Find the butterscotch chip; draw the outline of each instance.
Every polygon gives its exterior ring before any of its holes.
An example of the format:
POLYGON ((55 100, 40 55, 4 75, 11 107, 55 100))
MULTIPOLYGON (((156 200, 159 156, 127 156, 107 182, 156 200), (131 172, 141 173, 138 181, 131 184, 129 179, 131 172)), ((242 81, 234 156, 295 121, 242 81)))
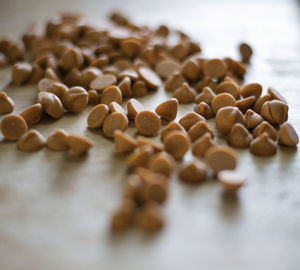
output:
POLYGON ((113 101, 113 103, 112 101, 109 105, 109 108, 110 112, 117 112, 122 113, 126 115, 126 112, 123 108, 119 103, 113 101))
POLYGON ((233 170, 236 168, 237 164, 237 155, 235 151, 233 149, 226 146, 214 146, 210 148, 206 151, 205 157, 205 161, 208 166, 214 171, 217 173, 223 170, 233 170))
POLYGON ((117 81, 116 78, 116 76, 111 74, 103 74, 105 75, 101 75, 94 79, 90 84, 90 88, 93 89, 97 90, 97 91, 101 92, 106 88, 110 86, 115 85, 117 81))
POLYGON ((108 105, 112 102, 116 102, 120 104, 122 101, 122 94, 120 89, 116 86, 108 86, 103 92, 101 96, 101 103, 108 105))
POLYGON ((79 68, 83 65, 84 59, 81 50, 75 47, 73 47, 66 50, 61 57, 59 61, 59 66, 65 70, 66 71, 68 71, 72 69, 73 68, 79 68))
POLYGON ((207 176, 207 172, 204 166, 205 165, 199 166, 195 161, 191 161, 191 162, 186 163, 181 166, 179 172, 179 177, 181 181, 193 184, 201 183, 205 181, 207 176))
POLYGON ((247 178, 245 175, 234 170, 224 170, 220 172, 219 172, 217 176, 218 180, 223 186, 227 192, 232 193, 236 193, 238 189, 239 189, 246 184, 247 180, 247 178))
POLYGON ((239 87, 235 82, 231 81, 223 81, 222 83, 218 84, 218 85, 215 90, 215 92, 216 94, 225 93, 231 94, 236 100, 240 97, 239 88, 239 87))
POLYGON ((237 101, 236 104, 236 105, 240 110, 241 111, 244 113, 254 104, 256 100, 255 96, 249 96, 251 97, 247 97, 237 101))
POLYGON ((239 148, 247 148, 253 139, 252 135, 249 132, 242 124, 238 123, 237 123, 232 126, 232 127, 229 134, 228 133, 227 140, 228 144, 234 147, 239 148))
POLYGON ((46 144, 46 140, 37 130, 33 129, 31 129, 23 135, 22 136, 19 140, 18 143, 18 148, 23 151, 29 151, 27 152, 37 151, 43 148, 46 144))
POLYGON ((287 104, 287 102, 285 98, 279 93, 279 91, 274 88, 270 87, 268 89, 268 95, 270 95, 271 99, 269 100, 273 99, 278 100, 286 104, 287 104))
POLYGON ((59 129, 57 130, 48 136, 47 143, 47 147, 52 150, 58 151, 62 151, 70 149, 69 148, 69 146, 67 138, 68 138, 68 133, 62 129, 59 129))
POLYGON ((183 126, 186 131, 187 131, 196 123, 200 121, 206 121, 205 118, 198 114, 194 112, 189 112, 191 113, 188 113, 179 120, 179 124, 183 126))
POLYGON ((207 103, 203 102, 202 102, 198 104, 195 109, 195 112, 202 116, 206 119, 211 119, 213 116, 213 112, 211 108, 207 103))
POLYGON ((120 83, 119 82, 118 86, 121 91, 122 95, 122 97, 131 97, 133 95, 131 87, 131 79, 128 77, 124 77, 120 83))
POLYGON ((32 67, 29 63, 23 62, 18 62, 20 63, 15 63, 12 70, 12 81, 15 83, 19 83, 19 84, 23 83, 27 81, 31 75, 32 71, 32 67))
POLYGON ((44 74, 44 70, 37 64, 33 63, 32 66, 32 71, 30 76, 28 80, 28 83, 36 83, 43 78, 44 74))
POLYGON ((250 109, 248 109, 244 115, 245 125, 248 129, 252 129, 256 127, 265 120, 257 113, 250 109))
POLYGON ((168 59, 166 59, 158 62, 155 69, 156 73, 161 77, 165 79, 169 78, 172 74, 180 69, 180 66, 177 61, 172 60, 168 59))
POLYGON ((251 55, 252 57, 253 52, 252 48, 246 43, 241 43, 239 46, 239 50, 242 60, 242 62, 247 63, 249 62, 251 55))
POLYGON ((153 149, 153 151, 157 153, 158 152, 159 152, 163 151, 164 147, 161 143, 157 142, 154 141, 148 138, 142 136, 138 136, 137 139, 137 143, 138 147, 146 145, 150 145, 153 149))
POLYGON ((174 57, 181 61, 182 60, 188 55, 189 51, 189 47, 187 43, 179 42, 181 43, 179 43, 172 48, 171 52, 174 57))
POLYGON ((172 92, 181 87, 182 85, 185 81, 184 77, 178 72, 174 72, 173 74, 169 76, 168 80, 166 81, 165 86, 166 91, 172 92))
POLYGON ((127 163, 129 167, 133 168, 136 167, 147 167, 147 165, 152 155, 154 154, 153 149, 150 145, 143 145, 145 146, 138 147, 130 154, 128 156, 126 160, 127 163))
POLYGON ((154 112, 145 110, 138 113, 135 118, 135 126, 140 134, 147 136, 152 136, 156 134, 160 128, 161 124, 161 121, 159 117, 154 112))
POLYGON ((128 39, 123 41, 122 40, 121 46, 121 50, 124 56, 126 56, 130 58, 132 58, 138 55, 141 49, 141 44, 138 40, 134 39, 128 39))
POLYGON ((63 105, 59 98, 55 95, 51 93, 45 92, 40 92, 38 95, 37 102, 41 104, 45 112, 50 116, 55 119, 58 119, 62 117, 64 113, 64 110, 63 105))
POLYGON ((168 176, 171 174, 173 168, 175 163, 173 157, 167 153, 163 151, 156 154, 151 157, 149 162, 148 167, 151 171, 162 174, 168 176))
POLYGON ((207 132, 209 132, 213 139, 214 135, 213 132, 210 130, 207 124, 208 123, 204 121, 200 121, 196 123, 188 130, 188 134, 192 142, 196 141, 199 138, 207 132))
POLYGON ((181 124, 174 122, 170 122, 169 124, 162 129, 161 134, 161 139, 163 142, 165 138, 168 133, 174 130, 185 131, 185 130, 181 124))
POLYGON ((138 218, 138 224, 140 228, 148 232, 156 231, 161 229, 162 228, 164 224, 160 206, 157 203, 153 202, 147 202, 142 208, 139 213, 138 218))
POLYGON ((64 81, 65 84, 70 87, 79 85, 80 71, 76 68, 74 68, 65 76, 64 81))
POLYGON ((57 82, 53 82, 55 83, 51 84, 47 90, 49 92, 55 94, 60 100, 64 100, 63 99, 68 90, 68 88, 65 84, 57 82))
POLYGON ((0 54, 0 68, 6 66, 8 64, 8 60, 6 56, 1 51, 0 54))
POLYGON ((113 213, 111 220, 111 229, 114 231, 120 231, 124 230, 128 228, 133 224, 135 213, 137 207, 135 202, 131 199, 125 198, 122 203, 120 207, 113 213))
POLYGON ((89 90, 88 93, 88 104, 92 105, 96 105, 100 103, 101 99, 100 100, 100 96, 96 90, 89 90))
POLYGON ((132 137, 119 130, 115 130, 114 133, 115 151, 115 153, 120 154, 128 153, 133 151, 137 146, 137 141, 132 137))
POLYGON ((283 124, 280 127, 278 135, 278 142, 283 145, 286 146, 295 147, 299 142, 299 138, 295 130, 291 124, 287 122, 283 124))
POLYGON ((146 84, 142 81, 136 81, 135 83, 134 81, 132 88, 132 92, 133 96, 138 97, 142 97, 146 95, 148 91, 146 84))
POLYGON ((244 86, 240 89, 240 92, 243 97, 255 96, 256 100, 257 99, 261 96, 262 90, 262 86, 260 84, 256 83, 252 83, 244 86))
POLYGON ((188 84, 189 83, 184 82, 181 86, 180 88, 179 88, 174 92, 173 97, 177 99, 179 103, 184 103, 182 104, 190 103, 194 102, 195 96, 196 98, 196 93, 194 89, 191 88, 188 84))
POLYGON ((103 74, 102 73, 101 70, 96 67, 89 67, 82 71, 79 77, 79 82, 80 86, 84 87, 85 89, 89 89, 91 82, 99 76, 103 74))
POLYGON ((43 79, 39 81, 37 86, 38 90, 38 92, 47 92, 50 87, 55 83, 55 81, 47 78, 43 78, 43 79))
POLYGON ((201 72, 201 71, 199 63, 194 59, 187 59, 183 64, 181 68, 181 74, 189 81, 195 81, 200 78, 201 72))
POLYGON ((261 134, 250 143, 250 151, 254 154, 260 156, 270 156, 275 155, 277 151, 277 147, 276 142, 271 139, 266 132, 265 132, 261 134))
POLYGON ((133 98, 129 100, 127 104, 127 109, 128 119, 133 120, 134 120, 137 114, 146 109, 144 107, 139 101, 133 98))
MULTIPOLYGON (((114 60, 113 67, 117 68, 120 71, 124 70, 128 70, 128 69, 132 68, 132 66, 131 62, 127 59, 120 58, 115 61, 114 60)), ((115 74, 118 75, 118 74, 119 73, 115 74)))
POLYGON ((123 195, 124 198, 128 198, 133 200, 138 203, 143 200, 141 198, 142 196, 142 192, 144 184, 144 183, 140 176, 136 174, 131 174, 127 177, 126 177, 123 195))
POLYGON ((13 111, 15 104, 15 102, 4 92, 0 92, 0 114, 4 114, 11 113, 13 111))
POLYGON ((260 114, 261 110, 261 109, 263 105, 266 101, 270 101, 272 99, 270 95, 267 94, 267 95, 262 96, 258 99, 256 100, 255 105, 254 103, 252 110, 253 108, 253 111, 260 114))
POLYGON ((1 132, 6 139, 9 140, 13 141, 17 140, 23 135, 27 132, 28 127, 25 121, 21 116, 13 114, 11 114, 4 117, 3 118, 1 122, 0 128, 1 132))
POLYGON ((114 112, 109 115, 109 117, 108 115, 104 121, 103 126, 103 133, 108 137, 112 138, 115 130, 119 130, 124 131, 127 129, 129 121, 128 120, 127 116, 122 113, 117 112, 114 112))
POLYGON ((101 55, 93 60, 92 59, 91 66, 93 66, 98 68, 102 68, 108 64, 109 60, 108 56, 103 54, 104 55, 101 55))
POLYGON ((39 103, 32 105, 27 108, 19 115, 26 121, 27 125, 34 125, 39 123, 44 112, 43 107, 40 103, 39 103))
POLYGON ((171 98, 160 104, 156 107, 155 112, 161 117, 169 121, 173 121, 176 118, 178 110, 178 103, 177 99, 173 98, 171 98))
POLYGON ((176 159, 178 160, 182 159, 186 152, 188 151, 190 143, 189 139, 186 133, 182 131, 175 130, 170 132, 169 132, 166 136, 164 140, 165 148, 166 151, 170 154, 176 159))
POLYGON ((225 135, 229 133, 232 127, 235 123, 239 123, 244 124, 244 119, 243 115, 237 107, 233 107, 229 106, 228 107, 224 107, 220 109, 217 113, 215 118, 216 126, 219 132, 225 135))
POLYGON ((212 101, 211 105, 212 109, 215 114, 219 111, 218 110, 224 107, 233 106, 233 107, 236 106, 236 101, 233 96, 227 93, 222 93, 217 95, 216 95, 212 101))
POLYGON ((140 77, 146 84, 147 85, 152 88, 157 88, 162 84, 161 80, 158 75, 149 68, 145 67, 141 67, 139 68, 138 69, 138 73, 140 77))
POLYGON ((207 76, 206 76, 196 84, 195 87, 196 90, 201 93, 205 87, 208 87, 214 91, 218 85, 218 83, 214 80, 211 78, 207 76))
POLYGON ((215 146, 215 144, 213 141, 211 133, 207 132, 195 141, 192 145, 192 153, 196 156, 200 157, 204 157, 205 154, 207 150, 213 146, 215 146))
POLYGON ((73 156, 79 156, 86 153, 87 152, 92 148, 94 144, 91 140, 86 137, 77 135, 70 134, 69 136, 68 134, 67 140, 69 147, 73 156))
POLYGON ((133 69, 128 69, 121 71, 118 75, 118 80, 122 80, 127 77, 132 81, 137 81, 139 77, 138 73, 133 69))
POLYGON ((60 81, 58 74, 55 72, 53 68, 49 67, 47 67, 45 72, 44 77, 58 82, 59 81, 60 81))
POLYGON ((220 78, 224 76, 226 72, 226 66, 223 60, 219 59, 211 59, 204 64, 203 69, 204 74, 210 77, 215 78, 220 78))
POLYGON ((284 103, 278 100, 273 100, 271 101, 266 101, 263 105, 261 111, 261 115, 264 119, 268 120, 271 124, 281 124, 287 121, 288 115, 288 111, 289 107, 284 103))
POLYGON ((63 101, 64 106, 68 112, 74 113, 78 113, 84 110, 86 107, 88 103, 88 95, 87 91, 84 88, 77 86, 69 89, 64 96, 63 101))
POLYGON ((89 128, 100 128, 103 124, 106 118, 108 117, 109 113, 109 109, 107 105, 103 104, 100 104, 96 106, 88 113, 87 123, 89 128))
POLYGON ((215 94, 211 89, 210 87, 204 87, 201 93, 195 97, 194 101, 196 104, 200 104, 198 103, 204 102, 208 104, 209 105, 211 105, 212 100, 214 99, 216 95, 215 94))
POLYGON ((276 129, 266 121, 264 121, 256 127, 252 132, 253 137, 257 137, 264 133, 268 134, 268 135, 271 139, 276 140, 278 133, 276 129))

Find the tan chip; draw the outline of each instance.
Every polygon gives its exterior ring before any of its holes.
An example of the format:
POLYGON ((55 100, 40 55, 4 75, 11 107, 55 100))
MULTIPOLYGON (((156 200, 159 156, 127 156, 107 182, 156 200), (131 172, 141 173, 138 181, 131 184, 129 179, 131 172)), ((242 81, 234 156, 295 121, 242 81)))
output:
POLYGON ((88 94, 84 88, 77 86, 69 89, 64 96, 63 101, 64 106, 67 110, 69 112, 74 113, 78 113, 84 110, 86 107, 88 103, 88 94))
POLYGON ((209 105, 211 105, 212 100, 214 99, 216 95, 215 94, 212 90, 211 88, 206 86, 207 87, 204 87, 201 93, 195 97, 194 103, 195 102, 197 104, 202 103, 200 102, 204 102, 208 104, 209 105))
POLYGON ((145 110, 144 106, 137 100, 133 98, 128 101, 127 106, 128 119, 133 120, 134 120, 137 114, 144 110, 145 110))
POLYGON ((191 161, 182 165, 181 166, 179 172, 179 177, 181 181, 193 184, 196 184, 201 183, 205 181, 207 176, 207 171, 204 165, 201 165, 201 166, 194 161, 191 161))
POLYGON ((46 140, 37 130, 33 129, 31 129, 23 135, 20 138, 18 142, 18 148, 23 151, 29 151, 27 152, 37 151, 43 148, 46 144, 46 140))
POLYGON ((27 124, 28 125, 34 125, 39 123, 42 117, 44 112, 43 107, 40 103, 36 103, 36 104, 30 106, 23 111, 23 112, 19 115, 23 117, 27 124))
POLYGON ((192 152, 195 156, 200 157, 204 157, 208 149, 214 146, 215 146, 211 133, 207 132, 195 141, 192 145, 192 152))
POLYGON ((63 105, 59 98, 55 95, 51 93, 47 92, 40 92, 38 95, 37 102, 42 104, 40 105, 42 105, 45 112, 50 116, 55 119, 58 119, 62 117, 64 113, 64 110, 63 105))
POLYGON ((207 119, 207 120, 212 118, 213 117, 213 113, 212 109, 208 104, 204 102, 201 102, 196 106, 195 111, 197 113, 206 119, 207 119))
POLYGON ((117 81, 116 78, 116 76, 111 74, 103 74, 105 75, 101 75, 94 79, 90 84, 90 89, 94 89, 100 92, 101 92, 106 88, 112 85, 115 85, 117 81))
POLYGON ((275 155, 277 151, 277 147, 276 142, 271 139, 266 132, 264 132, 254 139, 250 144, 250 151, 254 154, 260 156, 270 156, 275 155))
POLYGON ((15 103, 6 93, 2 92, 0 92, 0 114, 7 114, 12 112, 14 108, 15 104, 15 103))
POLYGON ((20 63, 15 63, 12 70, 12 81, 19 84, 23 83, 27 81, 31 75, 32 71, 32 67, 29 63, 23 62, 18 62, 20 63))
POLYGON ((283 124, 280 127, 278 135, 278 142, 283 145, 286 146, 295 147, 299 142, 299 138, 295 130, 291 124, 287 122, 283 124))
POLYGON ((146 67, 142 67, 138 68, 138 73, 143 81, 150 87, 153 88, 157 88, 162 84, 161 80, 157 74, 150 69, 146 67))
POLYGON ((122 100, 122 94, 120 88, 116 86, 110 86, 106 88, 105 88, 103 92, 102 91, 101 99, 101 103, 108 105, 112 102, 116 102, 120 104, 121 104, 122 100))
POLYGON ((4 117, 3 118, 1 122, 0 128, 1 132, 6 139, 14 141, 19 139, 20 137, 26 133, 28 128, 26 122, 21 116, 13 114, 11 114, 4 117))
POLYGON ((114 135, 114 131, 117 130, 125 131, 127 129, 129 121, 128 120, 127 116, 122 113, 116 112, 114 112, 109 115, 108 115, 104 121, 103 126, 103 132, 107 137, 112 138, 114 135))
POLYGON ((236 193, 238 189, 239 189, 246 184, 247 180, 247 178, 245 175, 234 170, 224 170, 220 172, 219 172, 217 176, 219 183, 221 183, 225 189, 228 193, 236 193))
POLYGON ((115 153, 120 154, 128 153, 133 151, 137 146, 137 142, 134 138, 119 130, 115 130, 114 133, 115 152, 115 153))
POLYGON ((173 157, 169 154, 163 151, 156 154, 151 157, 149 162, 148 167, 151 171, 169 176, 171 173, 175 164, 173 157))
POLYGON ((58 151, 62 151, 70 149, 69 148, 69 144, 67 139, 68 137, 68 133, 62 129, 58 129, 48 136, 47 143, 47 147, 52 150, 58 151))
POLYGON ((187 131, 196 123, 200 121, 206 121, 205 118, 198 114, 194 112, 189 112, 191 113, 188 113, 184 116, 181 118, 180 118, 179 122, 184 128, 187 131))
POLYGON ((184 82, 181 86, 181 87, 176 90, 173 95, 174 96, 172 97, 177 99, 179 103, 181 103, 185 104, 194 102, 195 96, 196 98, 196 93, 194 89, 191 88, 188 84, 189 83, 184 82))
POLYGON ((67 140, 69 147, 73 156, 79 156, 86 153, 92 148, 94 144, 91 140, 86 137, 77 135, 74 135, 70 134, 69 136, 68 134, 67 140))
POLYGON ((227 140, 228 144, 234 147, 239 148, 247 148, 253 139, 252 135, 249 132, 242 124, 238 123, 237 123, 233 125, 227 137, 227 140))
POLYGON ((248 109, 244 115, 245 125, 248 129, 252 129, 256 127, 265 120, 257 113, 250 109, 248 109))
POLYGON ((135 118, 135 126, 140 134, 147 136, 154 136, 159 130, 161 125, 161 121, 157 114, 151 111, 150 111, 145 110, 138 113, 135 118))
POLYGON ((105 120, 109 114, 109 109, 107 105, 103 104, 100 104, 96 106, 88 113, 87 123, 89 128, 100 128, 103 124, 105 120))
POLYGON ((169 132, 164 139, 165 149, 168 153, 172 155, 175 159, 180 160, 181 160, 189 148, 190 142, 186 132, 175 130, 170 132, 169 132))
POLYGON ((233 96, 227 93, 222 93, 217 95, 212 99, 211 106, 214 113, 215 115, 218 111, 218 110, 224 107, 233 106, 233 107, 236 106, 236 101, 233 96))
POLYGON ((160 104, 156 107, 155 112, 161 117, 169 121, 173 121, 176 118, 178 110, 178 103, 177 99, 173 98, 171 98, 160 104))
POLYGON ((204 64, 203 69, 204 74, 212 78, 220 78, 224 76, 226 72, 226 66, 223 60, 219 59, 211 59, 204 64))

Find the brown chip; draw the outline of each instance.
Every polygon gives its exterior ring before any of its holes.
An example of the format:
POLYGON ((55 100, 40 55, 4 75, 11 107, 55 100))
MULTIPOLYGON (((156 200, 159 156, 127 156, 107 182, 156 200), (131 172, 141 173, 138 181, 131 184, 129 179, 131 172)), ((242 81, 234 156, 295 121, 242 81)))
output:
POLYGON ((170 175, 172 171, 175 164, 173 157, 167 153, 163 151, 156 154, 151 157, 149 162, 148 167, 151 171, 162 174, 168 176, 170 175))
POLYGON ((255 96, 250 96, 248 97, 247 97, 237 101, 236 104, 236 105, 240 110, 240 111, 244 113, 254 104, 256 100, 255 96))
POLYGON ((289 107, 284 103, 278 100, 273 100, 271 101, 266 101, 263 105, 261 109, 261 115, 264 119, 268 120, 271 124, 281 124, 287 121, 288 117, 288 111, 289 107))
POLYGON ((134 138, 119 130, 115 130, 114 133, 115 151, 115 153, 120 154, 128 153, 133 151, 137 146, 137 142, 134 138))
POLYGON ((171 122, 166 126, 162 129, 161 134, 161 139, 163 142, 165 138, 168 133, 174 130, 185 131, 185 130, 182 125, 173 121, 171 122))
POLYGON ((143 81, 150 87, 153 88, 157 88, 162 84, 161 80, 158 75, 149 68, 145 67, 142 67, 138 68, 138 73, 143 81))
POLYGON ((142 192, 144 185, 144 183, 140 176, 136 174, 130 174, 125 180, 125 184, 124 188, 123 197, 126 198, 131 199, 138 203, 142 201, 142 192))
POLYGON ((38 88, 38 92, 48 92, 48 90, 55 82, 54 80, 46 78, 41 79, 38 83, 37 88, 38 88))
POLYGON ((227 140, 228 144, 234 147, 239 148, 247 148, 253 139, 252 135, 249 132, 242 124, 238 123, 237 123, 232 126, 232 127, 229 134, 228 133, 227 140))
POLYGON ((218 111, 218 110, 224 107, 232 106, 236 106, 236 101, 233 96, 227 93, 223 93, 216 95, 212 101, 211 106, 214 113, 215 115, 218 111))
POLYGON ((268 95, 270 95, 271 99, 279 100, 280 101, 286 104, 287 104, 287 102, 285 98, 279 93, 279 91, 272 87, 269 87, 268 90, 268 95))
POLYGON ((239 99, 240 96, 239 87, 234 81, 223 81, 222 83, 218 84, 218 85, 215 90, 215 92, 216 94, 225 93, 231 94, 236 100, 239 99))
POLYGON ((181 160, 187 151, 188 151, 190 143, 189 139, 186 133, 182 131, 175 130, 170 132, 169 132, 164 139, 165 149, 168 153, 172 155, 175 159, 180 160, 181 160))
POLYGON ((234 170, 224 170, 220 172, 219 172, 217 176, 219 183, 221 183, 227 192, 232 193, 236 193, 238 189, 245 185, 247 181, 247 177, 245 175, 234 170))
POLYGON ((116 76, 111 74, 103 74, 105 75, 101 75, 94 79, 90 84, 90 88, 93 89, 97 90, 97 91, 101 92, 106 88, 112 85, 115 85, 117 81, 116 78, 116 76))
POLYGON ((164 59, 166 60, 159 61, 156 66, 155 70, 158 75, 164 79, 165 79, 169 78, 172 74, 180 69, 180 66, 177 61, 172 60, 168 59, 164 59))
POLYGON ((250 45, 246 43, 241 43, 239 46, 239 51, 241 56, 242 62, 247 63, 249 63, 251 57, 253 53, 253 51, 250 45))
POLYGON ((64 113, 64 110, 63 105, 59 98, 55 95, 51 93, 45 92, 40 92, 38 95, 37 102, 41 103, 45 112, 50 116, 55 119, 58 119, 62 117, 64 113))
POLYGON ((116 86, 110 86, 106 88, 105 88, 101 96, 101 103, 108 105, 112 102, 116 102, 120 104, 121 104, 122 100, 122 94, 120 89, 116 86))
POLYGON ((212 100, 214 99, 216 95, 215 94, 211 89, 210 87, 204 87, 201 93, 195 97, 194 101, 196 104, 200 104, 198 103, 204 102, 208 104, 209 105, 211 105, 212 100))
POLYGON ((256 127, 252 132, 253 137, 257 137, 262 134, 265 133, 267 133, 270 138, 274 140, 276 140, 278 133, 276 129, 266 121, 264 121, 256 127))
POLYGON ((211 133, 207 132, 195 141, 192 145, 192 153, 196 156, 200 157, 204 157, 207 150, 213 146, 215 146, 215 144, 213 141, 211 133))
POLYGON ((26 122, 21 116, 13 114, 11 114, 4 117, 3 118, 1 122, 0 128, 1 132, 6 139, 9 140, 13 141, 17 140, 23 135, 26 133, 28 128, 26 122))
POLYGON ((295 130, 291 124, 287 122, 283 124, 280 127, 278 135, 278 142, 282 145, 286 146, 295 147, 299 142, 299 138, 295 130))
POLYGON ((229 133, 232 127, 235 123, 239 123, 244 124, 244 119, 243 115, 237 107, 233 107, 229 106, 228 107, 224 107, 219 110, 216 115, 215 120, 217 129, 220 133, 225 134, 225 135, 229 133))
POLYGON ((43 78, 44 74, 44 70, 37 64, 33 63, 32 66, 32 71, 30 76, 28 80, 28 83, 33 83, 35 84, 43 78))
POLYGON ((150 145, 153 149, 153 151, 157 153, 158 152, 160 152, 164 150, 164 146, 160 143, 143 136, 139 136, 135 139, 137 139, 137 143, 138 147, 146 145, 150 145))
POLYGON ((128 77, 124 77, 120 83, 119 82, 118 86, 121 91, 123 99, 125 97, 131 97, 133 95, 131 85, 131 79, 128 77))
POLYGON ((166 91, 172 92, 181 87, 182 85, 185 81, 184 77, 178 72, 174 72, 173 74, 169 76, 168 80, 166 81, 165 86, 166 91))
POLYGON ((14 108, 15 104, 15 102, 4 92, 0 92, 0 114, 7 114, 12 112, 14 108))
POLYGON ((47 67, 45 72, 44 77, 58 82, 59 80, 60 82, 60 79, 57 73, 53 68, 49 67, 47 67))
POLYGON ((18 142, 18 148, 23 151, 29 151, 27 152, 37 151, 43 148, 46 144, 46 140, 37 130, 33 129, 31 129, 23 135, 20 138, 18 142))
POLYGON ((101 70, 96 67, 88 67, 82 71, 79 77, 79 85, 88 90, 92 81, 102 74, 101 70))
POLYGON ((92 105, 96 105, 100 103, 101 99, 100 100, 100 96, 96 90, 89 90, 88 93, 88 104, 92 105))
POLYGON ((207 76, 204 77, 204 78, 197 83, 196 82, 195 88, 197 91, 201 93, 205 87, 209 87, 210 89, 214 91, 216 88, 218 84, 216 81, 211 78, 207 76))
POLYGON ((109 105, 109 108, 110 112, 118 112, 122 113, 126 115, 126 112, 123 108, 119 103, 113 101, 113 103, 112 101, 109 105))
POLYGON ((207 132, 211 134, 211 135, 213 139, 214 135, 212 131, 209 128, 207 124, 207 122, 203 121, 199 121, 193 125, 188 131, 188 134, 192 142, 196 141, 199 138, 207 132))
POLYGON ((121 46, 121 50, 124 56, 126 56, 130 58, 132 58, 136 56, 140 53, 141 48, 141 44, 138 40, 131 38, 132 39, 127 39, 123 41, 122 40, 121 46))
POLYGON ((257 113, 250 109, 248 109, 244 115, 245 125, 248 129, 252 129, 256 127, 265 120, 257 113))
POLYGON ((261 97, 262 91, 262 86, 260 84, 256 83, 251 83, 246 85, 241 88, 240 92, 243 97, 255 96, 256 100, 261 97))
POLYGON ((118 80, 121 80, 127 77, 128 78, 132 81, 137 81, 139 77, 138 73, 133 69, 129 69, 121 71, 118 75, 118 80))
POLYGON ((66 50, 61 57, 58 64, 59 64, 60 67, 66 71, 68 71, 72 69, 72 68, 76 68, 80 69, 83 64, 84 60, 82 53, 80 49, 75 47, 73 47, 66 50))
POLYGON ((69 89, 68 88, 65 84, 57 82, 54 82, 54 83, 50 85, 47 91, 54 94, 62 101, 65 95, 69 89))
POLYGON ((198 114, 194 112, 189 112, 191 113, 188 113, 184 116, 181 118, 180 118, 179 122, 184 128, 187 131, 196 123, 200 121, 206 121, 205 118, 198 114))
POLYGON ((255 105, 254 103, 252 110, 253 108, 253 111, 260 114, 261 110, 261 109, 263 105, 266 101, 270 101, 272 99, 270 95, 267 94, 267 95, 262 96, 258 99, 256 100, 255 105))
POLYGON ((187 59, 182 65, 181 70, 181 74, 189 81, 195 81, 200 78, 201 72, 200 66, 199 63, 195 60, 197 59, 187 59))
POLYGON ((196 98, 196 93, 194 89, 191 88, 188 84, 189 83, 184 82, 181 86, 181 87, 176 90, 173 95, 173 97, 177 99, 179 103, 181 103, 185 104, 194 102, 195 96, 196 98))
POLYGON ((80 71, 76 68, 74 68, 65 76, 64 81, 65 84, 70 87, 74 86, 78 86, 79 85, 80 71))
POLYGON ((193 184, 196 184, 201 183, 205 181, 207 177, 207 173, 206 169, 204 165, 200 165, 194 161, 190 161, 190 162, 182 164, 179 171, 179 177, 181 181, 193 184))
POLYGON ((87 123, 89 128, 100 128, 103 124, 105 120, 109 114, 109 109, 107 105, 103 104, 100 104, 96 106, 88 113, 87 123))
POLYGON ((130 168, 139 167, 147 167, 147 165, 151 157, 154 153, 153 148, 149 145, 143 145, 145 146, 138 147, 130 154, 128 156, 126 160, 127 163, 130 168))
POLYGON ((91 140, 86 137, 77 135, 74 135, 70 134, 69 136, 68 134, 67 140, 69 147, 73 156, 79 156, 88 152, 90 148, 92 148, 94 144, 91 140))
POLYGON ((254 139, 250 144, 250 151, 254 154, 260 156, 270 156, 275 155, 277 151, 277 147, 276 142, 271 139, 266 132, 264 132, 254 139))
POLYGON ((40 103, 39 103, 32 105, 25 109, 20 115, 26 121, 27 125, 34 125, 39 123, 41 119, 44 112, 43 107, 40 103))
POLYGON ((156 107, 155 112, 161 117, 169 121, 173 121, 176 118, 178 110, 178 103, 177 99, 173 98, 171 98, 160 104, 156 107))
POLYGON ((147 136, 154 136, 159 130, 161 125, 161 121, 157 114, 151 111, 150 111, 145 110, 138 113, 135 118, 135 126, 140 134, 147 136))
POLYGON ((29 63, 23 62, 18 62, 20 63, 16 63, 13 65, 12 74, 12 81, 19 84, 23 83, 27 81, 31 75, 32 71, 32 67, 29 63))
POLYGON ((134 82, 132 86, 132 95, 136 97, 142 97, 146 95, 148 91, 147 87, 144 81, 139 80, 139 81, 134 82))
POLYGON ((108 115, 104 121, 103 126, 103 132, 107 137, 112 138, 114 135, 114 131, 117 130, 125 131, 127 129, 129 121, 128 120, 127 116, 122 113, 117 112, 113 112, 109 116, 108 115))
POLYGON ((74 113, 78 113, 84 110, 86 107, 88 103, 88 95, 87 91, 84 88, 77 86, 69 89, 64 96, 63 101, 64 106, 68 112, 74 113))
POLYGON ((226 146, 214 146, 210 148, 206 151, 205 157, 205 161, 208 166, 215 172, 217 173, 223 170, 233 170, 236 168, 237 164, 237 155, 235 151, 233 149, 226 146))
POLYGON ((128 119, 133 120, 134 120, 137 114, 146 109, 144 107, 139 101, 133 98, 128 101, 127 106, 128 119))
POLYGON ((132 200, 128 198, 124 199, 121 205, 113 214, 111 220, 111 229, 114 231, 122 231, 129 228, 133 223, 136 210, 137 207, 135 202, 132 200))
POLYGON ((195 112, 202 116, 206 119, 207 119, 207 120, 212 118, 213 117, 213 113, 212 109, 207 103, 203 102, 202 102, 198 104, 195 109, 195 112))
POLYGON ((68 138, 68 133, 62 129, 58 129, 48 136, 47 143, 47 147, 52 150, 58 151, 62 151, 70 149, 69 148, 69 146, 67 138, 68 138))
POLYGON ((145 231, 149 232, 156 231, 162 228, 164 224, 160 206, 157 203, 153 202, 149 202, 144 205, 143 206, 138 215, 138 226, 145 231))
POLYGON ((204 74, 212 78, 220 78, 224 76, 226 72, 226 66, 223 60, 219 59, 211 59, 204 64, 203 69, 204 74))

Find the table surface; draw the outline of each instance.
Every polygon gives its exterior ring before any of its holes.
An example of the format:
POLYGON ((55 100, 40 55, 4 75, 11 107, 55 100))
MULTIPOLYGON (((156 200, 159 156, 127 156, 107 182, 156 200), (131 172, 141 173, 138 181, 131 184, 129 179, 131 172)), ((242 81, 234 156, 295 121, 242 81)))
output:
MULTIPOLYGON (((46 137, 56 128, 63 128, 72 133, 85 135, 95 142, 95 146, 87 156, 73 159, 67 153, 55 152, 45 149, 35 153, 25 153, 17 150, 15 143, 5 142, 0 134, 0 270, 30 269, 34 270, 55 269, 184 269, 230 269, 300 269, 300 185, 299 181, 300 161, 299 150, 280 147, 277 155, 269 158, 254 157, 248 150, 239 150, 239 170, 245 172, 249 179, 248 184, 235 199, 224 196, 222 189, 213 179, 199 186, 191 187, 181 183, 174 174, 170 182, 170 196, 164 208, 166 227, 157 235, 147 235, 135 228, 117 237, 109 232, 110 214, 120 201, 126 167, 123 159, 115 156, 113 142, 106 139, 97 131, 93 132, 87 129, 86 122, 89 107, 81 115, 68 115, 57 121, 45 119, 36 128, 46 137)), ((254 45, 255 53, 245 82, 260 82, 266 90, 270 85, 282 91, 290 106, 289 120, 300 134, 300 37, 299 33, 300 19, 300 3, 295 1, 141 1, 32 1, 18 1, 0 0, 0 36, 8 34, 17 38, 31 21, 41 23, 60 11, 81 11, 92 21, 101 20, 115 8, 126 13, 136 22, 155 26, 162 23, 184 30, 201 43, 204 55, 210 57, 237 56, 237 44, 241 41, 247 41, 254 45)), ((19 113, 34 101, 35 86, 5 87, 9 82, 9 68, 0 71, 0 88, 16 101, 15 113, 19 113)), ((154 109, 156 104, 169 97, 162 88, 156 93, 141 99, 149 109, 154 109)), ((180 106, 179 117, 191 110, 193 105, 180 106)), ((213 121, 208 124, 215 129, 213 121)), ((132 127, 128 133, 135 132, 132 127)), ((216 139, 224 145, 221 138, 216 139)))

